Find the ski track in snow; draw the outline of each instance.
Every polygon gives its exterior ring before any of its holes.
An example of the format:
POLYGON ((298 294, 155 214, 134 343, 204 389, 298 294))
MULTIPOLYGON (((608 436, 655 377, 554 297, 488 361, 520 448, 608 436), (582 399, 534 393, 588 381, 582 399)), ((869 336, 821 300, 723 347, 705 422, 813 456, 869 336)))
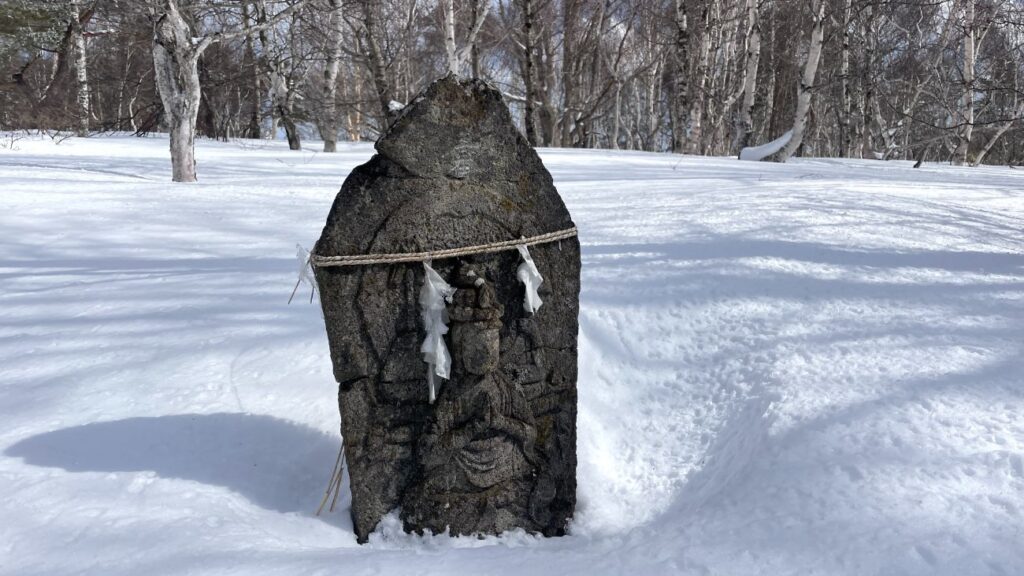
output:
POLYGON ((319 308, 308 304, 308 286, 286 305, 296 275, 295 242, 310 247, 347 172, 373 154, 369 144, 343 146, 337 155, 287 151, 281 143, 197 143, 199 185, 172 185, 165 139, 73 138, 61 143, 26 138, 0 156, 0 410, 5 422, 0 438, 0 574, 720 574, 1024 574, 1024 281, 1024 171, 854 160, 796 160, 784 165, 630 152, 541 150, 580 231, 584 260, 580 319, 579 506, 570 537, 544 540, 519 533, 486 539, 408 536, 388 517, 367 546, 356 546, 347 512, 347 483, 336 513, 314 517, 339 445, 336 394, 319 308))

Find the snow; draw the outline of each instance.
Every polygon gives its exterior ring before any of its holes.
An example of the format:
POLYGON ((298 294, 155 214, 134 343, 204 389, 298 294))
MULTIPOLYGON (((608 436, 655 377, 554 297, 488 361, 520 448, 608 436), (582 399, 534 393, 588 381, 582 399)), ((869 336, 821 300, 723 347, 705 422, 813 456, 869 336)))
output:
POLYGON ((0 154, 0 470, 0 574, 588 574, 1024 574, 1024 227, 1024 172, 998 167, 965 168, 892 162, 798 159, 782 164, 625 152, 543 149, 542 154, 579 227, 583 251, 580 342, 578 511, 569 537, 545 540, 519 533, 488 539, 408 536, 391 516, 365 546, 356 545, 348 516, 347 481, 336 513, 314 517, 338 450, 336 394, 320 312, 303 291, 287 306, 295 280, 295 244, 312 245, 346 172, 372 155, 371 145, 340 145, 339 155, 287 151, 283 142, 198 143, 198 185, 172 185, 166 139, 72 138, 61 143, 25 138, 0 154))
POLYGON ((763 145, 743 148, 740 152, 739 159, 746 161, 760 161, 777 153, 783 149, 788 144, 792 137, 792 129, 776 139, 763 145))

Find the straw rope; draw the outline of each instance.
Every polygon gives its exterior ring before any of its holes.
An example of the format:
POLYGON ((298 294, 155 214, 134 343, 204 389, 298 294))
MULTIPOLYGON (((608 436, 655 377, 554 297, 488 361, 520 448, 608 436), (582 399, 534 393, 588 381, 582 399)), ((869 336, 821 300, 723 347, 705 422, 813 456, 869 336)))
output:
POLYGON ((322 256, 315 254, 310 254, 310 263, 316 267, 353 266, 364 265, 418 262, 472 255, 493 253, 508 250, 512 250, 521 245, 529 246, 557 241, 577 236, 577 229, 573 227, 558 231, 538 235, 530 237, 451 249, 410 253, 371 254, 340 256, 322 256))

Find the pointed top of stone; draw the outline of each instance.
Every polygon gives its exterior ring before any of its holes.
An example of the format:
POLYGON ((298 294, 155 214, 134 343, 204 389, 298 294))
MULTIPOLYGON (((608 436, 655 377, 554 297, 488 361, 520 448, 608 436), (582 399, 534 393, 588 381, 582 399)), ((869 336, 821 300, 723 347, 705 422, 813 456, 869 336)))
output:
POLYGON ((377 152, 415 176, 422 177, 442 176, 460 179, 479 177, 497 169, 505 169, 530 146, 516 128, 501 93, 481 80, 465 80, 450 74, 432 83, 409 104, 377 143, 377 152))
POLYGON ((518 130, 500 93, 484 82, 449 75, 432 83, 404 108, 389 130, 376 142, 377 155, 367 163, 353 170, 337 197, 316 250, 322 256, 432 251, 478 245, 559 231, 574 225, 540 158, 518 130))
POLYGON ((403 109, 401 114, 375 146, 378 152, 413 175, 419 177, 445 177, 459 179, 470 179, 505 169, 529 146, 516 127, 499 91, 480 80, 467 80, 450 73, 431 84, 403 109))

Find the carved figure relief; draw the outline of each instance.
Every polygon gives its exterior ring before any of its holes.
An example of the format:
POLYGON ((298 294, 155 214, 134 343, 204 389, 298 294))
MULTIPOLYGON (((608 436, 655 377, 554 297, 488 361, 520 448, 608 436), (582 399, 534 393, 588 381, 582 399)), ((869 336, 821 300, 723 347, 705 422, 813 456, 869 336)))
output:
MULTIPOLYGON (((575 507, 576 340, 578 328, 579 242, 574 238, 533 245, 525 255, 515 250, 433 260, 433 270, 456 289, 447 308, 448 332, 444 337, 451 359, 450 379, 437 382, 437 398, 432 404, 421 346, 428 333, 418 300, 425 276, 422 262, 314 268, 334 367, 352 498, 352 517, 357 538, 364 543, 384 515, 399 509, 407 531, 496 534, 516 527, 549 536, 563 535, 575 507), (517 272, 529 256, 544 280, 540 287, 541 309, 524 306, 524 281, 517 272)), ((527 238, 575 227, 539 157, 518 132, 498 91, 479 81, 465 81, 449 76, 434 83, 410 104, 377 144, 377 156, 351 172, 336 198, 314 253, 319 258, 434 251, 527 238)))

